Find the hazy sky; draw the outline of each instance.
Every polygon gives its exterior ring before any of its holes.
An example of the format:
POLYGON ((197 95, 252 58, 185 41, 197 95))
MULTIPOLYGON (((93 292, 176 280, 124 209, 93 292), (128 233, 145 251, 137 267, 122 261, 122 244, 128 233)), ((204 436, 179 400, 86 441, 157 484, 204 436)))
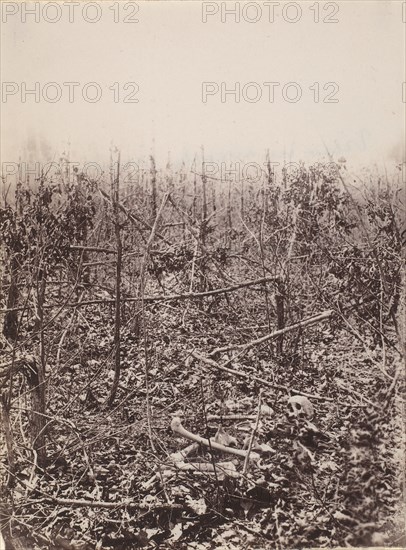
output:
POLYGON ((349 162, 395 161, 404 147, 405 104, 402 100, 402 84, 405 80, 405 25, 400 1, 346 1, 337 2, 226 2, 139 2, 101 3, 98 11, 96 3, 60 3, 58 10, 55 2, 27 2, 26 9, 37 10, 36 15, 25 14, 22 4, 2 1, 2 161, 15 161, 27 147, 34 153, 46 157, 58 156, 70 144, 71 157, 81 161, 108 158, 110 145, 117 145, 127 159, 138 159, 154 150, 159 164, 165 162, 169 150, 173 160, 190 160, 203 143, 208 159, 259 159, 269 147, 271 157, 312 160, 324 154, 323 140, 338 159, 343 154, 349 162), (26 93, 24 87, 39 90, 39 97, 26 93), (234 7, 239 13, 239 23, 235 14, 224 12, 234 7), (93 103, 82 98, 93 99, 98 90, 101 98, 93 103), (205 103, 201 95, 203 87, 208 92, 205 103), (67 82, 79 84, 71 86, 71 103, 67 82), (237 95, 223 93, 237 88, 237 95), (60 100, 52 102, 60 91, 60 100), (125 98, 139 102, 123 102, 125 98))

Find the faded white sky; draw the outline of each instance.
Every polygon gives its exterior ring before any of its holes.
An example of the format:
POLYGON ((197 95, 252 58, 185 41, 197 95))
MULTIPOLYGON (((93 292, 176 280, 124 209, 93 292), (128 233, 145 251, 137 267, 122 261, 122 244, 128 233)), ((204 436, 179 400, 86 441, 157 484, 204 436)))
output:
MULTIPOLYGON (((39 6, 39 23, 29 14, 23 22, 21 5, 3 1, 1 73, 3 83, 15 82, 13 93, 2 97, 2 161, 15 161, 28 147, 45 160, 58 156, 70 144, 71 158, 81 161, 108 159, 111 143, 120 148, 126 159, 137 159, 146 155, 154 148, 158 163, 166 162, 169 150, 173 161, 190 161, 203 143, 208 159, 261 159, 269 147, 272 159, 315 160, 324 154, 323 139, 337 159, 342 154, 353 164, 399 160, 404 144, 405 104, 402 100, 402 84, 405 80, 405 24, 402 20, 402 1, 346 1, 338 2, 339 12, 330 16, 339 23, 315 23, 314 1, 299 2, 302 13, 297 23, 288 23, 282 16, 283 2, 275 6, 275 21, 269 22, 269 7, 258 2, 262 15, 257 23, 247 22, 260 12, 254 7, 242 14, 240 24, 229 14, 223 23, 220 16, 225 3, 218 3, 218 13, 202 21, 202 5, 199 1, 179 2, 138 2, 137 23, 124 23, 121 19, 132 14, 130 3, 121 2, 120 22, 115 23, 111 2, 102 2, 100 22, 85 22, 80 5, 75 7, 74 22, 69 22, 69 10, 63 4, 61 20, 52 24, 46 20, 56 17, 56 8, 39 6), (257 82, 263 96, 257 103, 248 103, 243 96, 238 104, 230 95, 221 103, 220 92, 202 101, 202 82, 225 82, 229 89, 238 83, 257 82), (48 82, 57 82, 63 91, 61 100, 53 104, 41 96, 37 104, 31 94, 22 102, 22 82, 30 89, 38 81, 41 93, 48 82), (302 97, 296 104, 284 101, 280 89, 289 82, 296 82, 302 90, 302 97), (102 99, 95 103, 87 103, 82 97, 83 85, 95 81, 101 86, 102 99), (139 86, 138 103, 123 103, 122 99, 133 89, 122 90, 126 82, 135 82, 139 86), (324 103, 324 84, 330 82, 338 84, 337 103, 324 103), (73 103, 69 103, 68 90, 63 82, 79 82, 73 103), (263 82, 279 82, 273 103, 269 103, 269 89, 263 82), (119 103, 114 103, 112 85, 118 82, 122 95, 119 103), (308 88, 316 82, 320 84, 320 102, 314 102, 314 92, 308 88)), ((334 12, 334 3, 319 2, 320 20, 334 12)), ((95 18, 96 11, 89 7, 88 18, 95 18)), ((286 12, 291 19, 295 16, 295 7, 286 12)), ((207 9, 216 10, 212 1, 207 9)), ((227 2, 228 10, 236 3, 227 2)), ((256 89, 247 91, 252 97, 256 89)), ((55 92, 48 87, 50 97, 55 92)))

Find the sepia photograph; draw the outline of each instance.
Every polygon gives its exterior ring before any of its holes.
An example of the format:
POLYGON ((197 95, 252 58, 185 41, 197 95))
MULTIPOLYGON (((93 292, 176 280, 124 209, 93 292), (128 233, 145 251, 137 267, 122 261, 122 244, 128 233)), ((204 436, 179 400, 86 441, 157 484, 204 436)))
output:
POLYGON ((406 2, 402 0, 241 0, 101 0, 1 1, 0 196, 0 550, 266 550, 406 548, 406 382, 405 378, 406 326, 406 2))

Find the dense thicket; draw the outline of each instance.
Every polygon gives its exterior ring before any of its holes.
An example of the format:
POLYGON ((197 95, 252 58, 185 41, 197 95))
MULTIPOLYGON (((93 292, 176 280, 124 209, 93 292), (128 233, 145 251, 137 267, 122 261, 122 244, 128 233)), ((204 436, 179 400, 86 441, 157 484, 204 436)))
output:
MULTIPOLYGON (((97 181, 61 162, 60 171, 11 185, 4 180, 0 218, 3 270, 1 276, 3 330, 1 382, 4 437, 4 533, 7 540, 42 548, 129 548, 160 543, 175 547, 191 543, 277 548, 332 545, 401 545, 398 519, 400 496, 399 446, 401 437, 400 400, 403 387, 404 313, 402 248, 404 209, 402 175, 355 178, 335 163, 291 167, 275 174, 268 163, 261 175, 210 177, 203 162, 200 167, 158 170, 152 158, 150 168, 128 176, 118 158, 97 181), (196 434, 212 436, 207 413, 256 415, 259 394, 273 411, 271 418, 249 428, 274 452, 237 478, 199 477, 183 471, 167 479, 164 469, 168 456, 182 444, 170 434, 170 416, 181 416, 196 434), (313 427, 287 417, 285 408, 290 394, 307 394, 316 411, 313 427), (278 334, 260 344, 240 347, 274 331, 278 334), (327 311, 324 321, 306 326, 308 318, 327 311), (199 361, 192 352, 202 353, 209 361, 199 361)), ((241 442, 236 422, 222 421, 224 428, 241 442)))

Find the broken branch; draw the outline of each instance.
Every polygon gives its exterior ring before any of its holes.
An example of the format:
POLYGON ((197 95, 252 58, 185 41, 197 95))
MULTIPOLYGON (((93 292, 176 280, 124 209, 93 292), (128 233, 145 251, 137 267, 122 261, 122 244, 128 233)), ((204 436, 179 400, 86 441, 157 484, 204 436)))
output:
POLYGON ((333 399, 315 394, 311 394, 294 388, 289 386, 278 384, 273 383, 266 380, 262 377, 257 376, 219 365, 217 362, 195 351, 190 354, 195 358, 212 367, 223 371, 234 376, 237 376, 251 381, 255 381, 262 385, 274 388, 281 389, 287 392, 291 392, 316 399, 328 401, 332 402, 333 399))
POLYGON ((234 344, 214 349, 209 355, 212 357, 231 350, 247 350, 282 335, 294 330, 320 322, 332 316, 334 310, 327 310, 319 314, 311 317, 310 317, 299 322, 279 330, 273 332, 260 338, 244 344, 234 344))
MULTIPOLYGON (((200 298, 231 292, 242 288, 264 283, 274 281, 276 277, 267 277, 256 280, 248 281, 234 285, 209 291, 193 293, 189 292, 180 294, 153 296, 144 296, 144 303, 162 302, 200 298)), ((99 299, 83 301, 75 303, 70 303, 64 304, 64 307, 81 307, 89 305, 104 304, 111 304, 115 303, 115 298, 110 299, 99 299)), ((141 297, 127 297, 120 300, 121 303, 128 302, 141 302, 141 297)), ((10 309, 4 309, 0 310, 0 315, 12 311, 19 311, 24 308, 12 308, 10 309)), ((48 304, 43 307, 47 309, 61 306, 57 304, 48 304)))
POLYGON ((184 509, 184 506, 180 504, 176 504, 160 503, 149 505, 131 501, 112 502, 100 501, 94 501, 82 499, 81 500, 73 499, 66 499, 49 496, 43 499, 35 501, 31 499, 30 503, 42 503, 45 501, 49 501, 55 504, 70 506, 111 509, 116 509, 123 508, 145 510, 151 511, 154 510, 163 510, 184 509))

